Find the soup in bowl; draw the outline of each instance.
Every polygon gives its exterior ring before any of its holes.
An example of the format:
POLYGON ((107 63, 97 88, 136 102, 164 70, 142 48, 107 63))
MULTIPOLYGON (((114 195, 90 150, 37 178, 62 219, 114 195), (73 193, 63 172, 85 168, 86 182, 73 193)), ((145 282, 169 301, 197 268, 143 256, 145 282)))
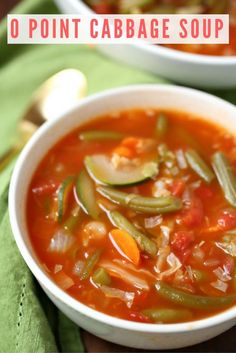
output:
POLYGON ((235 197, 235 134, 233 127, 235 107, 215 97, 189 89, 161 86, 134 86, 103 93, 87 99, 71 112, 46 125, 32 138, 19 159, 12 179, 10 193, 10 214, 13 231, 20 250, 30 268, 48 295, 61 310, 82 327, 101 337, 124 345, 148 349, 178 348, 200 342, 216 335, 235 324, 236 299, 235 252, 236 204, 235 197), (173 340, 167 340, 171 333, 173 340))

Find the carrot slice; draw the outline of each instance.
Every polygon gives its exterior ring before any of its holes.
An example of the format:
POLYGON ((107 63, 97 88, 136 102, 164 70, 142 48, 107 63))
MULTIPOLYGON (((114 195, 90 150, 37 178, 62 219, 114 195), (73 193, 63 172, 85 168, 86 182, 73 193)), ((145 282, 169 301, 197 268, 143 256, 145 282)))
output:
POLYGON ((118 146, 118 147, 114 149, 113 153, 118 155, 122 157, 131 158, 133 158, 135 154, 134 155, 134 150, 133 152, 130 148, 123 146, 118 146))
POLYGON ((110 238, 113 244, 119 252, 133 263, 138 266, 140 259, 140 252, 138 248, 137 244, 133 238, 128 232, 121 230, 117 229, 113 229, 110 233, 110 238))

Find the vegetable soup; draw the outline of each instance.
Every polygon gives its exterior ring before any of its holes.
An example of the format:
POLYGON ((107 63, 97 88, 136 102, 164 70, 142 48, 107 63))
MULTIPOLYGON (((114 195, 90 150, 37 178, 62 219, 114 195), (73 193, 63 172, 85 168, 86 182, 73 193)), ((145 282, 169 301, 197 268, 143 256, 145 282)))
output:
POLYGON ((28 192, 27 213, 28 229, 33 246, 42 265, 57 285, 79 301, 96 310, 123 319, 146 323, 175 323, 207 318, 236 304, 236 178, 235 174, 236 158, 236 140, 224 130, 197 117, 182 112, 134 109, 113 113, 97 118, 72 132, 53 147, 41 162, 34 175, 28 192))
POLYGON ((207 14, 230 13, 230 44, 186 44, 164 45, 166 46, 175 49, 196 54, 220 56, 229 56, 236 55, 236 0, 87 0, 86 3, 96 12, 100 14, 105 14, 118 13, 122 14, 126 13, 135 14, 145 13, 160 14, 207 14))

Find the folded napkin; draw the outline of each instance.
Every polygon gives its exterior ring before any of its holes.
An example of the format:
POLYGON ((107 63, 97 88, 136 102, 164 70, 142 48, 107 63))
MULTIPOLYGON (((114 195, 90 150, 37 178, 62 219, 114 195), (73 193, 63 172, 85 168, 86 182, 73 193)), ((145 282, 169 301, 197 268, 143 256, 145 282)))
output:
MULTIPOLYGON (((79 328, 64 316, 47 298, 37 284, 19 253, 14 241, 9 223, 8 206, 7 198, 10 176, 14 165, 14 160, 0 175, 0 293, 0 353, 20 353, 85 352, 80 336, 79 328)), ((26 108, 32 93, 40 84, 53 74, 65 68, 77 68, 84 72, 88 79, 89 89, 89 94, 109 88, 119 86, 140 83, 152 83, 165 82, 159 78, 109 60, 101 55, 94 49, 82 45, 64 46, 7 46, 6 41, 6 20, 0 25, 0 105, 1 109, 0 120, 1 124, 0 135, 0 153, 4 152, 9 146, 16 132, 17 123, 26 108)), ((51 0, 25 0, 12 12, 17 13, 58 13, 51 0)), ((235 91, 216 92, 227 99, 236 102, 236 95, 235 91)))

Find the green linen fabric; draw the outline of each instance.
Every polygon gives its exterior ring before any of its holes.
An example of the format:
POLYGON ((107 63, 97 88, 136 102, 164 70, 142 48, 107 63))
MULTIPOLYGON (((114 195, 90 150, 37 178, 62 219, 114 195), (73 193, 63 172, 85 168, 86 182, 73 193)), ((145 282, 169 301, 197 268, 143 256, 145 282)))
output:
MULTIPOLYGON (((10 177, 14 164, 14 160, 0 175, 0 309, 0 353, 20 353, 83 352, 84 348, 81 341, 78 327, 57 310, 38 286, 18 251, 13 238, 9 222, 7 198, 10 177)), ((151 83, 162 82, 160 79, 126 66, 113 62, 99 54, 96 50, 85 46, 7 46, 6 41, 6 21, 0 26, 0 127, 0 153, 3 153, 10 144, 15 135, 17 122, 26 108, 32 93, 40 84, 53 74, 65 68, 77 68, 83 71, 88 78, 89 94, 109 88, 119 86, 138 83, 151 83)), ((13 13, 56 13, 57 9, 51 0, 25 0, 15 9, 13 13)))
MULTIPOLYGON (((85 351, 80 338, 79 328, 58 311, 38 286, 18 251, 13 238, 9 222, 8 205, 7 197, 10 177, 15 160, 0 174, 0 314, 0 353, 46 353, 59 352, 68 353, 85 351)), ((138 83, 152 83, 165 82, 159 78, 110 60, 104 57, 94 49, 82 45, 66 46, 10 46, 6 44, 6 20, 0 26, 0 150, 1 154, 8 148, 15 135, 17 123, 26 108, 32 93, 40 84, 53 74, 65 68, 77 68, 84 72, 88 79, 89 89, 89 94, 113 87, 138 83)), ((58 13, 52 0, 25 0, 12 12, 17 13, 58 13)), ((215 92, 228 100, 236 103, 236 92, 232 91, 215 92)))

